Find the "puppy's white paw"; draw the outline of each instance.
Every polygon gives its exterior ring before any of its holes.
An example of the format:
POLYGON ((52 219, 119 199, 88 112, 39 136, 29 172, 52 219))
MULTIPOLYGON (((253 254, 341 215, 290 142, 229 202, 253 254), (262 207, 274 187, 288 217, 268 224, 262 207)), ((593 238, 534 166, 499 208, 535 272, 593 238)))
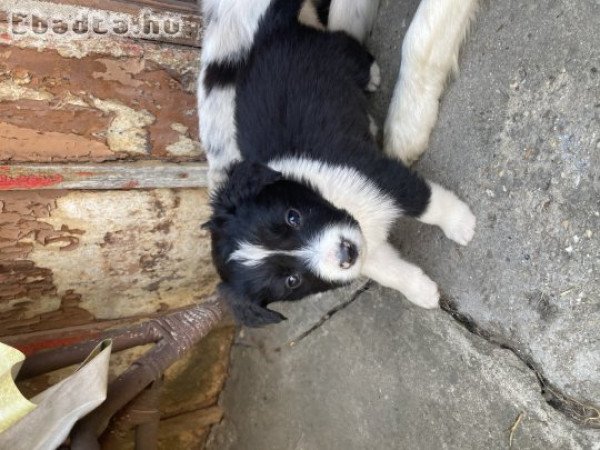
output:
POLYGON ((406 296, 409 301, 418 306, 427 309, 439 308, 439 300, 440 296, 437 284, 424 274, 422 274, 414 280, 414 283, 410 291, 405 293, 406 296))
POLYGON ((452 192, 433 182, 428 181, 431 191, 431 195, 428 207, 419 220, 425 223, 439 226, 447 237, 461 245, 465 245, 469 243, 473 237, 476 223, 476 219, 467 204, 461 200, 452 192))
POLYGON ((472 239, 474 235, 476 224, 476 218, 467 204, 457 199, 457 201, 449 211, 447 217, 445 217, 444 224, 442 225, 442 229, 447 237, 461 245, 467 245, 472 239))
POLYGON ((367 92, 376 92, 379 87, 381 83, 381 74, 380 67, 375 60, 370 67, 370 77, 368 85, 366 87, 367 92))

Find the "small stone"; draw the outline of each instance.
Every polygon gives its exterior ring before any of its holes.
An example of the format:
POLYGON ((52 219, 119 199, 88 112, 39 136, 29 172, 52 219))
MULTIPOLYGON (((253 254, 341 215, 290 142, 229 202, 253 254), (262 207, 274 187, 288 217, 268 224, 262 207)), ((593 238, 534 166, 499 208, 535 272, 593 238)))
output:
POLYGON ((571 246, 569 246, 565 248, 565 251, 569 254, 571 254, 573 251, 573 247, 571 246))
POLYGON ((586 238, 590 239, 591 238, 593 233, 592 232, 592 231, 588 229, 588 230, 585 231, 585 234, 586 238))

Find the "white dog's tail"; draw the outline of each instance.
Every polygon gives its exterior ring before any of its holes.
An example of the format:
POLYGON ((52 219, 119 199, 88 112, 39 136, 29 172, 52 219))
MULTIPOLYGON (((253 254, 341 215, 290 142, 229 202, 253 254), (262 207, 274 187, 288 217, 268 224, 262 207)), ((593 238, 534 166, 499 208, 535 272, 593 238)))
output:
POLYGON ((477 8, 478 0, 422 0, 405 36, 402 48, 402 57, 399 77, 389 109, 384 132, 385 152, 389 155, 409 164, 418 159, 425 149, 437 118, 439 100, 447 79, 452 72, 458 70, 458 57, 460 46, 466 35, 477 8))

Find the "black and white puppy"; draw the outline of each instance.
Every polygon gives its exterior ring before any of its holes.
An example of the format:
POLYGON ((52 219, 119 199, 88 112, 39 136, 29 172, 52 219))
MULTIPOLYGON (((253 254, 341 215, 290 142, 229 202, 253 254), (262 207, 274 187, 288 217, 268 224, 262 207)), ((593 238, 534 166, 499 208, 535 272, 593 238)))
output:
MULTIPOLYGON (((412 302, 427 309, 437 307, 439 296, 436 284, 416 266, 403 260, 387 240, 391 226, 402 215, 440 226, 447 236, 465 246, 474 235, 475 219, 468 206, 449 191, 418 176, 402 163, 403 155, 384 156, 378 148, 365 94, 379 85, 379 70, 373 58, 357 40, 368 26, 355 28, 353 33, 320 30, 315 11, 299 0, 206 0, 203 14, 208 22, 204 42, 199 106, 203 143, 208 153, 211 170, 213 216, 207 225, 212 235, 213 259, 223 283, 221 287, 239 321, 252 327, 277 322, 284 317, 266 307, 271 302, 297 299, 343 285, 364 275, 384 285, 399 290, 412 302), (301 24, 297 17, 304 16, 312 26, 301 24)), ((370 6, 363 15, 375 17, 370 6)))

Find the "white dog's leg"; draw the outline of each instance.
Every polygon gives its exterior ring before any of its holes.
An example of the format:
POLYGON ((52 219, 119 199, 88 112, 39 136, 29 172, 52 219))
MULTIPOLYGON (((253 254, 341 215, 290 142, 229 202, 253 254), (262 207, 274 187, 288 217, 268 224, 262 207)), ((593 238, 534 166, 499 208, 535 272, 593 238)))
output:
POLYGON ((361 42, 364 42, 371 31, 375 21, 379 4, 379 0, 332 0, 329 13, 328 28, 333 31, 344 31, 351 35, 361 42))
POLYGON ((384 147, 387 154, 409 164, 418 159, 425 149, 437 117, 439 99, 450 72, 458 70, 458 57, 460 46, 467 32, 469 24, 475 13, 478 0, 422 0, 405 36, 402 48, 402 57, 399 77, 389 109, 384 131, 384 147))
POLYGON ((429 309, 435 308, 439 306, 439 294, 437 286, 419 267, 402 259, 392 245, 386 242, 373 249, 369 250, 367 258, 363 265, 361 273, 384 286, 392 288, 402 293, 410 301, 416 305, 429 309))
POLYGON ((461 200, 452 192, 435 183, 428 181, 431 191, 431 196, 427 208, 423 214, 417 218, 420 222, 439 226, 448 238, 462 245, 468 244, 473 237, 476 223, 476 219, 468 205, 461 200))

